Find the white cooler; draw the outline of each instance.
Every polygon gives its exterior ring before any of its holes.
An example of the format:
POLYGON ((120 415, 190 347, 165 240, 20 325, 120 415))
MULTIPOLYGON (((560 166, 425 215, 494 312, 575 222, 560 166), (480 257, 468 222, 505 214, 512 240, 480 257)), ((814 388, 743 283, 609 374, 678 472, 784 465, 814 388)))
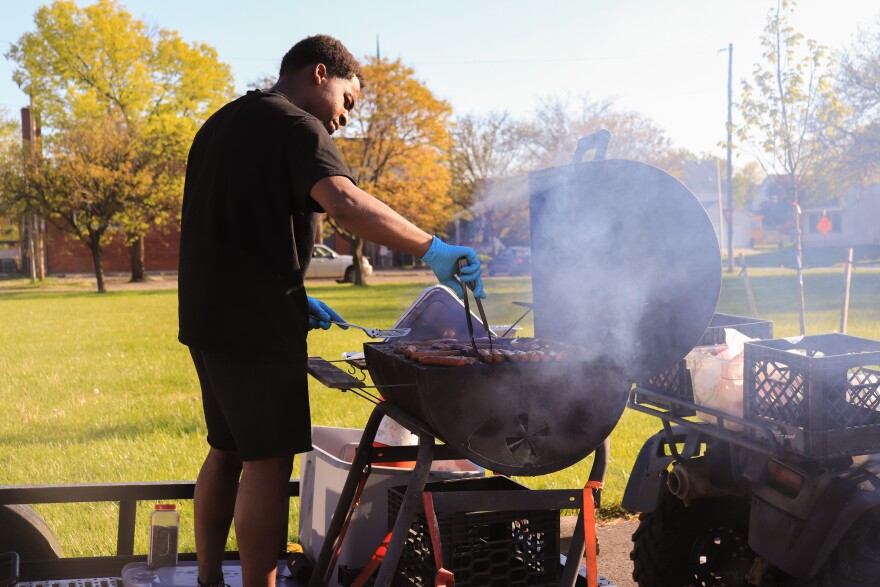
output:
MULTIPOLYGON (((319 555, 341 492, 350 470, 355 450, 362 436, 362 430, 317 426, 312 426, 313 450, 301 456, 299 539, 305 553, 314 560, 319 555)), ((411 469, 373 465, 371 474, 365 486, 345 537, 337 566, 360 568, 365 566, 389 530, 387 515, 387 492, 390 487, 408 484, 411 469)), ((429 481, 485 476, 485 470, 467 459, 446 461, 434 461, 429 481)), ((335 581, 339 571, 334 567, 331 581, 335 581)))

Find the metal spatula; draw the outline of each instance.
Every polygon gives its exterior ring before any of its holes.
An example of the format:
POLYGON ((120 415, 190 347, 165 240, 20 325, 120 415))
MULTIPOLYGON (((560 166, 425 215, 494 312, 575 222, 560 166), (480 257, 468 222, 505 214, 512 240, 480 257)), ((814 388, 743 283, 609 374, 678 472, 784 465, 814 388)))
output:
POLYGON ((355 328, 364 331, 370 338, 386 338, 401 337, 410 333, 411 329, 407 328, 380 329, 370 328, 339 321, 331 321, 331 323, 355 328))

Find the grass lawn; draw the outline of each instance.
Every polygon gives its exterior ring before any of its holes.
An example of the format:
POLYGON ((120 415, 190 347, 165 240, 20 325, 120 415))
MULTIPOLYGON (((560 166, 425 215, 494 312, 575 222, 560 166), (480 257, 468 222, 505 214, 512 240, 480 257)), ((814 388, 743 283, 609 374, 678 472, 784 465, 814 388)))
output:
MULTIPOLYGON (((792 269, 796 268, 796 249, 792 246, 781 248, 764 248, 763 252, 746 256, 746 262, 749 267, 774 268, 784 267, 792 269)), ((814 268, 839 266, 846 260, 848 247, 847 246, 808 246, 804 248, 803 262, 805 268, 814 268)), ((880 246, 872 245, 854 247, 853 256, 853 265, 877 264, 880 259, 880 246)))
MULTIPOLYGON (((179 480, 194 480, 206 450, 197 382, 186 349, 176 342, 176 290, 96 293, 62 292, 49 288, 4 289, 0 289, 0 401, 5 413, 0 422, 0 485, 179 480)), ((428 283, 386 283, 363 288, 336 284, 309 288, 311 294, 327 302, 353 323, 389 327, 428 283)), ((40 505, 38 509, 61 540, 66 556, 104 555, 115 551, 115 505, 40 505)), ((661 426, 653 418, 627 410, 613 434, 611 459, 604 497, 603 516, 615 515, 634 459, 643 441, 661 426)), ((750 271, 761 317, 774 320, 775 336, 791 336, 799 333, 794 272, 758 269, 750 271)), ((843 278, 840 270, 810 270, 806 276, 808 333, 819 334, 838 330, 843 278)), ((859 268, 853 275, 849 333, 880 340, 880 270, 859 268)), ((328 426, 362 427, 371 409, 369 402, 310 383, 313 423, 328 426)), ((529 278, 487 278, 487 311, 493 323, 511 323, 523 310, 508 302, 531 299, 529 278)), ((361 331, 333 329, 310 338, 310 353, 336 359, 345 351, 358 350, 367 339, 361 331)), ((574 488, 586 482, 591 458, 556 474, 519 480, 534 488, 574 488)), ((741 278, 726 273, 718 311, 747 316, 748 308, 741 278)), ((193 550, 190 503, 182 504, 182 550, 193 550)), ((139 516, 136 552, 146 552, 149 504, 144 504, 139 516)), ((521 335, 531 334, 530 316, 524 320, 521 335)), ((291 530, 295 535, 297 510, 291 512, 291 530)))

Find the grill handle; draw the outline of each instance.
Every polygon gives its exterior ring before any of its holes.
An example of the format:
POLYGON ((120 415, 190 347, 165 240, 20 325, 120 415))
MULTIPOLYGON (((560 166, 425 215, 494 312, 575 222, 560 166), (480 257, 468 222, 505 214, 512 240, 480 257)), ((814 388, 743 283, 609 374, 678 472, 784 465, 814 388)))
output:
POLYGON ((575 152, 572 157, 571 164, 581 163, 587 151, 595 149, 593 161, 605 160, 605 155, 611 138, 611 134, 608 130, 602 129, 585 136, 578 140, 575 152))

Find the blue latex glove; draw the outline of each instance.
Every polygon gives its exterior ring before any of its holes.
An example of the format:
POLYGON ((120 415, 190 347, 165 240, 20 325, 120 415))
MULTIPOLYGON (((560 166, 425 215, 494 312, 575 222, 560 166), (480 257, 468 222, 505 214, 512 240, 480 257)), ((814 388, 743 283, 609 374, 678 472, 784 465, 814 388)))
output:
MULTIPOLYGON (((320 328, 327 331, 331 326, 331 320, 338 321, 345 321, 342 317, 331 308, 323 302, 310 296, 307 296, 309 317, 309 330, 320 328)), ((347 329, 347 326, 339 326, 344 329, 347 329)))
POLYGON ((451 245, 447 244, 434 235, 430 248, 421 259, 431 267, 439 282, 455 291, 459 298, 464 298, 464 293, 460 284, 455 278, 459 271, 458 263, 460 258, 464 257, 468 264, 460 270, 460 280, 466 284, 473 284, 474 297, 485 299, 485 295, 480 277, 482 270, 475 250, 469 247, 451 245))

